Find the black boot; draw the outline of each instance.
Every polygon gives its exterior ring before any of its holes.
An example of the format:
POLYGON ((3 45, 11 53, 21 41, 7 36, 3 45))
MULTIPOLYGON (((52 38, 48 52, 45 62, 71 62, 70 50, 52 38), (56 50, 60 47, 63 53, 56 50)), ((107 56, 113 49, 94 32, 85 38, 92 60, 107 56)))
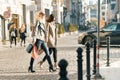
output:
POLYGON ((29 71, 33 73, 35 72, 33 69, 33 65, 34 59, 31 57, 30 65, 28 69, 28 73, 29 71))
POLYGON ((49 65, 49 72, 52 72, 57 71, 53 69, 53 67, 50 56, 47 56, 47 60, 49 65))
POLYGON ((49 72, 55 72, 57 70, 53 69, 53 68, 52 64, 49 68, 49 72))
POLYGON ((28 68, 28 72, 30 72, 34 73, 35 72, 31 66, 28 68))

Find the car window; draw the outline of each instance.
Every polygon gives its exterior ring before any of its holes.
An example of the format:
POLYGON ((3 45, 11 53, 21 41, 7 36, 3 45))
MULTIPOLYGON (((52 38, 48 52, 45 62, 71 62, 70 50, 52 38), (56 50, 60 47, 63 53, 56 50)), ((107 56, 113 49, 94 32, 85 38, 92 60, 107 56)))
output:
POLYGON ((117 24, 110 24, 112 25, 108 25, 102 28, 102 30, 107 31, 115 31, 117 27, 117 24))
POLYGON ((120 25, 119 23, 116 30, 120 30, 120 25))

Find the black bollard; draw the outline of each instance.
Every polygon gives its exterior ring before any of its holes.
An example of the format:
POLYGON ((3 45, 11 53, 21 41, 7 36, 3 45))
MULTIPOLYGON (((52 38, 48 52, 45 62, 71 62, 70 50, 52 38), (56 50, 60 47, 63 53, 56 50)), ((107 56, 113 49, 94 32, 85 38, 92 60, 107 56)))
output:
POLYGON ((60 60, 60 62, 58 64, 58 65, 60 68, 60 72, 59 73, 60 77, 59 80, 69 80, 67 77, 67 70, 66 69, 68 65, 68 62, 64 59, 60 60))
POLYGON ((109 60, 110 48, 110 36, 107 36, 106 40, 107 46, 107 65, 105 66, 109 66, 110 63, 109 60))
POLYGON ((77 55, 78 59, 77 61, 78 63, 78 80, 83 80, 83 76, 82 65, 82 55, 83 49, 79 47, 77 50, 78 56, 77 55))
POLYGON ((97 43, 96 39, 94 39, 94 43, 93 54, 93 75, 97 74, 96 73, 96 43, 97 43))
POLYGON ((87 42, 86 47, 86 67, 87 73, 86 77, 87 75, 87 80, 90 80, 91 75, 90 72, 90 44, 91 43, 87 42))

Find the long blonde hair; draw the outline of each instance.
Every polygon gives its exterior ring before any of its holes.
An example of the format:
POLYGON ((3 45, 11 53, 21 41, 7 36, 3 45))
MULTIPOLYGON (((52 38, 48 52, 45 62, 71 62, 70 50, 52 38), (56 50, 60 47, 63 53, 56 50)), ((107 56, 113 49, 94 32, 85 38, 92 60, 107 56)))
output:
POLYGON ((22 24, 20 30, 20 32, 24 32, 25 30, 25 24, 22 24))
POLYGON ((16 27, 15 23, 14 23, 10 25, 10 29, 16 28, 16 27))
POLYGON ((44 12, 41 10, 39 12, 38 10, 35 14, 35 22, 41 19, 40 15, 42 15, 44 18, 42 19, 45 19, 45 16, 44 12))

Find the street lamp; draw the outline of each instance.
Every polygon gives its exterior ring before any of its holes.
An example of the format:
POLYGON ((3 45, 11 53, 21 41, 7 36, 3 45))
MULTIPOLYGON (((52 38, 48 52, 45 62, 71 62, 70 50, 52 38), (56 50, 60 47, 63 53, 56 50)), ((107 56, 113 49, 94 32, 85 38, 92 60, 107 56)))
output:
POLYGON ((97 31, 98 35, 97 42, 97 50, 96 63, 97 61, 96 66, 96 72, 95 77, 94 75, 95 80, 99 79, 103 79, 99 72, 99 55, 100 43, 100 0, 98 0, 98 26, 97 31))

